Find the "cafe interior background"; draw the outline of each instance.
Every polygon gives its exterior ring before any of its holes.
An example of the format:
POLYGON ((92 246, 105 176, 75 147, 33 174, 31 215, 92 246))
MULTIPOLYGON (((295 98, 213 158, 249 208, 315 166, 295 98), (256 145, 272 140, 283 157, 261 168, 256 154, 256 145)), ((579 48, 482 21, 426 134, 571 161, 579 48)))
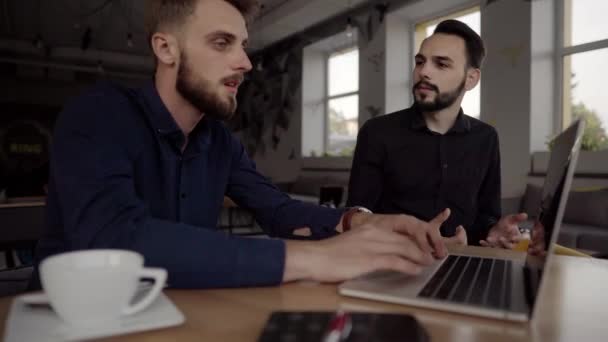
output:
MULTIPOLYGON (((482 35, 488 51, 480 85, 465 97, 464 112, 496 127, 501 141, 503 212, 523 210, 538 197, 548 162, 549 140, 576 118, 582 117, 588 125, 571 196, 560 240, 564 245, 608 253, 608 138, 608 98, 602 95, 603 80, 608 79, 608 25, 602 16, 608 12, 608 2, 598 0, 264 0, 257 20, 250 25, 252 70, 240 90, 237 113, 228 124, 244 144, 260 171, 286 192, 301 200, 343 206, 357 132, 365 120, 411 106, 413 57, 419 45, 439 21, 449 18, 461 19, 482 35)), ((64 104, 97 82, 107 80, 135 87, 150 80, 154 67, 143 26, 143 0, 0 0, 0 200, 1 268, 6 269, 31 263, 31 250, 43 226, 45 188, 49 170, 49 156, 54 122, 64 104)), ((260 234, 260 228, 245 210, 228 206, 217 224, 231 234, 260 234)))

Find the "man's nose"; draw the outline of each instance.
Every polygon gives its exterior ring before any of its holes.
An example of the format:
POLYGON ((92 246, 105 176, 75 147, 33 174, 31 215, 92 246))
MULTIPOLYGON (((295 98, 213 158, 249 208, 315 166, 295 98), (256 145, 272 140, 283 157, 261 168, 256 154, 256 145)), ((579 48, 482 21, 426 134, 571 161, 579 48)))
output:
POLYGON ((243 72, 247 72, 251 70, 252 68, 252 64, 247 54, 244 49, 239 49, 238 55, 236 57, 235 63, 233 66, 234 69, 243 72))

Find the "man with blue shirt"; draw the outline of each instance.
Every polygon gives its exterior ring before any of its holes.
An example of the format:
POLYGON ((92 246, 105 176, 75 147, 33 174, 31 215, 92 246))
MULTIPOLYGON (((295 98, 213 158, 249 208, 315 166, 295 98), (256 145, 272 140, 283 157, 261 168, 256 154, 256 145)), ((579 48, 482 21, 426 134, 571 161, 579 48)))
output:
POLYGON ((147 265, 168 269, 170 287, 199 288, 271 285, 294 280, 341 281, 372 271, 383 269, 415 274, 436 258, 445 256, 445 247, 438 228, 449 215, 448 209, 429 222, 404 215, 379 215, 364 213, 360 209, 338 210, 303 203, 289 198, 258 173, 241 144, 221 122, 235 113, 237 89, 252 66, 245 52, 247 33, 245 19, 256 3, 249 0, 195 0, 185 1, 152 0, 146 2, 150 42, 157 64, 154 81, 137 90, 123 88, 112 84, 101 84, 66 106, 56 125, 52 154, 48 201, 48 228, 37 249, 38 262, 47 256, 66 251, 94 248, 117 248, 133 250, 143 254, 147 265), (241 206, 252 211, 256 219, 270 236, 289 239, 296 228, 309 227, 314 241, 292 241, 277 239, 257 239, 229 236, 217 231, 216 224, 225 194, 241 206))

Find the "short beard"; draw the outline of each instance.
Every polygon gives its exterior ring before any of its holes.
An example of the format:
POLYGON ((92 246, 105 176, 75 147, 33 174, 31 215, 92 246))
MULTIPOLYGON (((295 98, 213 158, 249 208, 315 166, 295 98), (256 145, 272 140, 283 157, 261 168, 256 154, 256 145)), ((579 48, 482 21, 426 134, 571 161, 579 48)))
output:
POLYGON ((182 59, 178 69, 176 85, 176 89, 178 93, 195 107, 202 113, 207 116, 217 120, 224 121, 229 120, 233 115, 236 109, 236 99, 232 97, 227 101, 223 101, 219 96, 211 91, 213 87, 211 83, 204 79, 194 79, 195 74, 190 67, 185 52, 181 52, 182 59))
POLYGON ((433 102, 429 102, 417 101, 415 90, 423 81, 416 83, 412 89, 413 94, 415 103, 418 109, 422 112, 436 112, 452 106, 461 94, 465 87, 466 78, 464 78, 460 84, 455 90, 448 92, 441 93, 436 86, 433 86, 435 91, 437 94, 433 102))

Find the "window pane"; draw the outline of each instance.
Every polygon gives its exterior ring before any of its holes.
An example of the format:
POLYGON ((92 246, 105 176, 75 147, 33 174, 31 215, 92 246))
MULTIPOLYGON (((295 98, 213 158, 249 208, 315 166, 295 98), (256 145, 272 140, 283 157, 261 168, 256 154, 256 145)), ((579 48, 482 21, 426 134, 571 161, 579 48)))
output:
POLYGON ((472 117, 479 118, 480 116, 480 100, 481 78, 477 86, 471 90, 467 91, 465 95, 461 104, 461 107, 464 113, 472 117))
POLYGON ((572 120, 583 116, 587 125, 583 139, 582 149, 589 150, 598 150, 608 148, 606 129, 608 125, 608 98, 603 90, 605 81, 608 77, 608 70, 603 66, 608 59, 608 48, 571 55, 564 58, 564 73, 565 77, 564 88, 564 124, 568 125, 572 120))
POLYGON ((604 0, 564 0, 564 26, 565 30, 564 35, 564 40, 565 46, 578 45, 608 38, 608 21, 605 19, 608 12, 608 1, 604 0))
MULTIPOLYGON (((461 107, 462 107, 464 113, 470 116, 478 118, 480 117, 480 99, 481 79, 476 87, 465 94, 461 107)), ((469 26, 477 33, 481 36, 480 15, 480 11, 475 11, 475 12, 455 18, 454 19, 458 20, 463 22, 469 26)))
POLYGON ((348 156, 352 155, 355 147, 358 129, 358 95, 353 95, 332 99, 328 101, 328 142, 326 150, 327 154, 332 155, 341 155, 348 156))
MULTIPOLYGON (((477 10, 463 15, 447 16, 437 19, 431 21, 432 25, 425 25, 426 38, 432 35, 439 21, 442 21, 450 18, 461 21, 466 24, 477 33, 481 35, 480 12, 481 11, 477 10)), ((480 99, 481 79, 476 87, 466 93, 461 106, 465 114, 478 118, 480 117, 480 99)), ((421 42, 417 42, 416 46, 420 46, 421 42)))
POLYGON ((336 53, 331 55, 328 62, 329 92, 329 96, 333 96, 350 92, 358 91, 359 79, 359 56, 358 49, 354 48, 342 52, 336 53))

